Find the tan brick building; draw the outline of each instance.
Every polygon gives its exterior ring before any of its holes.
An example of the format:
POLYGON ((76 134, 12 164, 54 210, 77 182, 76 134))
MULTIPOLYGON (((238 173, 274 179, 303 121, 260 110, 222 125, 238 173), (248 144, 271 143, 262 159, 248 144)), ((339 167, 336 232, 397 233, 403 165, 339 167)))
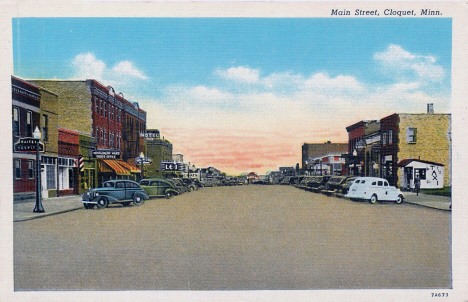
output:
POLYGON ((381 132, 382 138, 381 161, 383 177, 387 178, 394 185, 401 186, 402 182, 403 172, 397 164, 404 160, 413 159, 442 164, 445 171, 443 178, 444 186, 450 186, 451 182, 451 114, 436 114, 432 113, 418 114, 407 114, 401 113, 391 115, 381 119, 381 132))

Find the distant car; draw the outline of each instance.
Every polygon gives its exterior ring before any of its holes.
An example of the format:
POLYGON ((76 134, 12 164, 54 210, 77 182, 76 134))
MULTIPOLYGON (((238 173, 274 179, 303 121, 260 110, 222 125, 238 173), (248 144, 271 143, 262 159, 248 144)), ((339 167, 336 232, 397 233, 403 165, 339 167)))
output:
POLYGON ((166 179, 162 178, 152 178, 150 179, 144 179, 140 181, 140 187, 144 190, 148 197, 161 197, 172 198, 172 197, 180 194, 180 191, 176 188, 174 184, 166 179))
POLYGON ((178 179, 170 178, 166 179, 173 184, 180 193, 180 194, 184 193, 189 192, 189 191, 188 187, 184 185, 181 181, 178 181, 178 179))
POLYGON ((349 191, 345 197, 352 199, 363 200, 367 200, 374 205, 377 201, 393 201, 400 205, 403 202, 404 196, 400 190, 393 186, 390 186, 387 180, 382 178, 372 177, 357 177, 353 183, 350 187, 349 191))
POLYGON ((183 178, 179 179, 189 188, 189 191, 193 191, 198 189, 198 186, 195 184, 191 178, 183 178))
POLYGON ((132 201, 136 206, 148 199, 148 196, 138 183, 128 180, 111 180, 103 183, 102 187, 86 191, 82 196, 82 202, 85 209, 92 209, 95 205, 99 208, 104 208, 113 203, 119 203, 127 207, 132 201))
POLYGON ((316 192, 318 192, 322 190, 327 182, 327 181, 332 177, 328 175, 326 176, 317 176, 312 179, 308 184, 308 190, 316 192))
POLYGON ((322 191, 323 193, 328 194, 346 194, 348 190, 349 186, 348 184, 353 182, 356 177, 354 176, 332 176, 325 185, 324 189, 322 191), (344 193, 342 192, 345 191, 344 193))

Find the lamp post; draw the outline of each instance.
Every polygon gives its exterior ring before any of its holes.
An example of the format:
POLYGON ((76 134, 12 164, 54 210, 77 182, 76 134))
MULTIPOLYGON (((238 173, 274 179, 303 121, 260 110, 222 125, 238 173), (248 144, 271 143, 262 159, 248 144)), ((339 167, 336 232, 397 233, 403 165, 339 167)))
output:
POLYGON ((143 179, 143 166, 144 154, 142 151, 140 154, 140 179, 143 179))
POLYGON ((41 133, 37 125, 33 133, 33 136, 35 140, 36 144, 36 200, 35 207, 33 211, 33 212, 37 213, 41 213, 45 212, 41 201, 41 174, 40 176, 41 170, 40 146, 41 140, 41 133))

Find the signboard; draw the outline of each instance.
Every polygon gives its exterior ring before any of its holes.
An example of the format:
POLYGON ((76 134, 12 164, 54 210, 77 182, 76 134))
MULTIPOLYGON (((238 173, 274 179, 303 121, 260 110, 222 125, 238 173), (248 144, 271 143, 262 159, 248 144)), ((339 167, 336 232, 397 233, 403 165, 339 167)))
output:
POLYGON ((159 139, 160 137, 160 132, 156 130, 157 131, 153 130, 147 130, 144 134, 144 138, 149 139, 159 139))
POLYGON ((170 161, 161 161, 160 166, 161 170, 164 171, 185 171, 185 164, 183 163, 178 163, 170 161))
MULTIPOLYGON (((35 152, 36 150, 37 143, 37 139, 31 138, 20 138, 17 143, 14 144, 14 151, 17 152, 35 152)), ((39 152, 44 152, 44 145, 40 140, 39 143, 39 152)))
POLYGON ((90 157, 94 158, 103 159, 120 159, 121 151, 118 149, 98 149, 94 150, 90 150, 90 157))
POLYGON ((359 150, 363 150, 366 146, 367 145, 365 140, 361 139, 359 140, 355 143, 355 149, 361 151, 359 150))
POLYGON ((151 164, 152 162, 152 160, 150 158, 146 157, 140 158, 142 157, 136 157, 135 159, 135 163, 138 164, 151 164))

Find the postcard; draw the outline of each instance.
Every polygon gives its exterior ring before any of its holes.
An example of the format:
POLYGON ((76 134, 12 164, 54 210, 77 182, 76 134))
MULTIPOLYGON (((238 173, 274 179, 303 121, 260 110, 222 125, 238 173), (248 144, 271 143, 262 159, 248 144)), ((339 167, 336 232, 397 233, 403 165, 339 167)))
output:
POLYGON ((466 224, 468 210, 463 192, 466 161, 466 64, 467 4, 456 1, 426 2, 263 2, 59 1, 10 1, 2 15, 2 88, 5 106, 12 109, 12 115, 2 114, 3 131, 2 166, 8 173, 1 185, 2 257, 2 296, 8 301, 303 301, 464 301, 468 299, 466 224))

